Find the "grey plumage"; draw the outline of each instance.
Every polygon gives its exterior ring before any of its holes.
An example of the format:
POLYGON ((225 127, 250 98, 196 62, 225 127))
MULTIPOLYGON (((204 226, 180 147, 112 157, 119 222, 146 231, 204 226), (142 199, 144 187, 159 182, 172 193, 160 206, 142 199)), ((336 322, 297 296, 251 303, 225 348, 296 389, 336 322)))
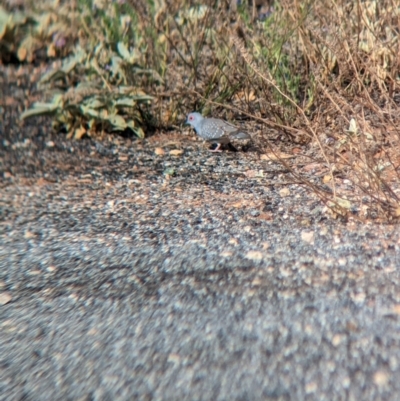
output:
POLYGON ((240 139, 250 139, 250 136, 245 132, 239 128, 223 120, 215 118, 204 118, 200 113, 194 112, 189 114, 186 123, 192 126, 200 137, 209 142, 217 143, 218 145, 216 151, 219 151, 220 145, 229 143, 231 140, 240 139))

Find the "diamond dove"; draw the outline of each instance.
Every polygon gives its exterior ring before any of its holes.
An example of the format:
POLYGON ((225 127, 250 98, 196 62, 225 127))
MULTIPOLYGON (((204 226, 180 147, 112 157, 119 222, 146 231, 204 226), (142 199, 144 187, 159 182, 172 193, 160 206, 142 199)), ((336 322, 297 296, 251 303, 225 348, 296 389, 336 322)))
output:
POLYGON ((195 130, 198 136, 209 142, 217 143, 217 147, 213 150, 209 150, 212 152, 221 152, 220 148, 222 144, 228 144, 231 140, 240 139, 250 139, 250 136, 239 128, 223 120, 215 118, 204 118, 199 112, 193 112, 188 115, 186 123, 191 125, 195 130))

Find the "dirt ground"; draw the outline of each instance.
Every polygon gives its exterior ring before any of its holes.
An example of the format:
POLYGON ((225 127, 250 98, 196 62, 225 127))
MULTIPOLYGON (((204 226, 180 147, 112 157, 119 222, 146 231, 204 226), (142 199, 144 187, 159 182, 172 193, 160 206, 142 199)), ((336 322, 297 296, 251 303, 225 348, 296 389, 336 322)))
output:
POLYGON ((37 119, 21 123, 17 115, 37 96, 33 84, 39 73, 40 67, 0 67, 0 137, 1 182, 0 213, 0 399, 10 400, 398 400, 400 362, 399 227, 332 220, 316 196, 292 181, 286 169, 254 152, 228 152, 213 155, 188 129, 174 133, 160 133, 146 140, 117 137, 101 142, 93 140, 72 141, 51 132, 48 119, 37 119))

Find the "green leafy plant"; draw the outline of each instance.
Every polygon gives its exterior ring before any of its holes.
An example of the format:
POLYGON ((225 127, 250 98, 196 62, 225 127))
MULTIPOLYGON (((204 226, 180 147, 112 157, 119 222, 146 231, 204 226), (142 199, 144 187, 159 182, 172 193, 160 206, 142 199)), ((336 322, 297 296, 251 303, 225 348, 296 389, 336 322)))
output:
POLYGON ((19 45, 24 38, 28 29, 34 26, 35 22, 34 19, 30 18, 22 12, 16 12, 12 13, 8 12, 2 7, 0 5, 0 50, 1 58, 5 59, 9 58, 11 54, 17 54, 19 45))
POLYGON ((152 98, 142 93, 138 93, 137 89, 130 87, 121 87, 108 93, 103 90, 83 85, 70 90, 64 94, 56 94, 50 103, 35 103, 32 108, 22 113, 21 118, 23 119, 35 116, 51 115, 54 120, 54 127, 57 129, 65 129, 69 136, 79 140, 85 134, 90 136, 103 131, 124 131, 130 128, 138 137, 144 137, 144 132, 141 126, 143 122, 141 113, 138 110, 139 105, 148 103, 152 98))
POLYGON ((37 58, 46 58, 63 57, 70 53, 75 40, 77 33, 74 29, 79 14, 74 12, 65 5, 60 6, 55 2, 44 1, 41 9, 36 11, 30 10, 9 12, 0 6, 0 52, 2 60, 8 60, 12 55, 20 61, 32 62, 37 58))
POLYGON ((129 85, 128 66, 135 65, 136 59, 135 53, 128 50, 124 44, 118 43, 117 47, 122 55, 117 54, 100 45, 93 53, 87 53, 82 49, 78 49, 76 54, 66 59, 60 67, 52 70, 43 75, 39 83, 43 87, 49 87, 55 94, 49 103, 35 103, 32 107, 21 114, 21 119, 44 115, 51 115, 55 121, 53 125, 56 129, 67 131, 69 136, 78 139, 85 135, 93 135, 99 131, 124 131, 130 128, 138 137, 144 137, 142 112, 140 108, 149 104, 152 98, 136 87, 129 85), (74 82, 80 82, 75 85, 70 85, 74 82), (69 87, 68 91, 62 90, 69 87))

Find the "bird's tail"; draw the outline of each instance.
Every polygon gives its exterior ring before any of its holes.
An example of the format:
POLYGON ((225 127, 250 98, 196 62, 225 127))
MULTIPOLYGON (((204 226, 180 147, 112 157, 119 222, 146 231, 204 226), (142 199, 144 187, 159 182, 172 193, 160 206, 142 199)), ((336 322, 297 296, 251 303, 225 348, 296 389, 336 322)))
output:
POLYGON ((232 134, 229 136, 233 139, 250 139, 250 135, 245 132, 237 132, 232 134))

